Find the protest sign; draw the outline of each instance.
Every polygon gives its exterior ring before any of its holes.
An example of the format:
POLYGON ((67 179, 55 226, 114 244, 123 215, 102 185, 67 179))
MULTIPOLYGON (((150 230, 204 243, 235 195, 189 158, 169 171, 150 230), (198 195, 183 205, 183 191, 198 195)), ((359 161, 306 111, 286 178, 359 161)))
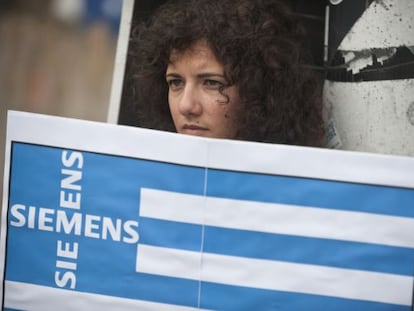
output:
POLYGON ((8 124, 1 232, 1 299, 4 310, 184 310, 188 309, 257 310, 410 310, 412 304, 414 265, 414 159, 410 158, 319 149, 200 138, 150 130, 24 113, 10 112, 8 124))

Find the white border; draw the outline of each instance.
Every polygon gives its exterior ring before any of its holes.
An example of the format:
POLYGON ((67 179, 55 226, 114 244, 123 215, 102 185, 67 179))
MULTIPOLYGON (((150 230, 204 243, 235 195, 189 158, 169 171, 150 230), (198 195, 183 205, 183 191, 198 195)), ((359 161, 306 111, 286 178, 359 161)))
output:
POLYGON ((139 310, 141 311, 150 310, 157 310, 176 311, 181 310, 185 311, 196 310, 196 308, 146 301, 94 294, 86 293, 82 292, 23 283, 18 282, 6 281, 7 285, 6 290, 6 294, 5 307, 20 310, 43 311, 53 311, 57 310, 62 311, 85 310, 92 311, 110 310, 121 311, 139 310), (43 297, 48 297, 46 301, 43 297))
POLYGON ((180 135, 165 132, 91 121, 86 121, 61 117, 53 117, 45 115, 12 111, 8 112, 8 142, 13 141, 24 142, 48 146, 130 157, 204 167, 206 162, 207 147, 205 140, 189 139, 193 142, 180 135))
POLYGON ((6 251, 6 245, 7 223, 8 202, 9 184, 10 163, 11 147, 11 141, 9 131, 10 124, 8 120, 7 123, 7 127, 5 145, 5 154, 3 188, 3 195, 1 211, 0 226, 0 305, 3 301, 3 285, 5 275, 4 275, 6 251))

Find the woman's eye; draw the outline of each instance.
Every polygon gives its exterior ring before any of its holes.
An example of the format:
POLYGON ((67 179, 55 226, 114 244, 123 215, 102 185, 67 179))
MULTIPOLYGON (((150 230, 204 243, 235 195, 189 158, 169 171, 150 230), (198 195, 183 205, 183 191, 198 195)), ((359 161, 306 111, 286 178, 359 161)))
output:
POLYGON ((183 81, 179 79, 170 79, 172 80, 168 80, 167 82, 169 86, 169 88, 175 90, 173 89, 177 89, 181 87, 183 83, 183 81))
POLYGON ((223 83, 220 83, 222 82, 216 80, 206 79, 204 82, 204 83, 207 88, 216 90, 217 88, 217 90, 221 88, 222 86, 223 88, 223 83))

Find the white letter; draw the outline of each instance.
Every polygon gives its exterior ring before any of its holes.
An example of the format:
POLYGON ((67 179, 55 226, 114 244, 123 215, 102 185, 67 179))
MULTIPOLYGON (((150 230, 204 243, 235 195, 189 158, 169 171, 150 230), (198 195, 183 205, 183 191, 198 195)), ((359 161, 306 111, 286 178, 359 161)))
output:
POLYGON ((71 167, 74 165, 77 160, 78 162, 77 168, 80 169, 83 167, 83 158, 82 153, 78 152, 71 152, 69 155, 69 157, 67 157, 68 153, 66 150, 62 152, 62 162, 65 167, 71 167))
POLYGON ((58 257, 62 257, 74 259, 77 259, 78 253, 78 243, 76 242, 73 243, 73 250, 70 250, 70 243, 68 242, 64 243, 65 247, 66 248, 62 248, 62 241, 60 240, 58 240, 57 245, 57 255, 58 257))
POLYGON ((86 215, 85 218, 85 236, 88 237, 96 238, 100 238, 100 237, 99 233, 95 232, 92 231, 95 229, 99 229, 99 224, 95 224, 92 222, 96 221, 100 221, 101 217, 100 216, 90 215, 86 215))
POLYGON ((12 206, 11 211, 11 215, 18 220, 16 221, 11 220, 10 223, 12 225, 16 227, 23 227, 25 224, 26 223, 25 216, 18 211, 20 210, 25 211, 25 206, 21 204, 16 204, 12 206))
POLYGON ((57 260, 56 263, 56 267, 59 268, 63 268, 69 270, 76 270, 77 266, 77 264, 73 262, 63 261, 57 260))
POLYGON ((65 189, 80 190, 81 190, 81 185, 76 184, 76 182, 80 181, 82 178, 82 173, 83 172, 74 170, 62 169, 61 172, 64 175, 68 175, 68 177, 64 178, 61 182, 61 188, 65 189))
POLYGON ((75 209, 80 209, 80 205, 81 195, 80 193, 76 193, 76 199, 74 202, 73 193, 68 193, 68 199, 66 200, 65 196, 66 192, 62 190, 61 192, 60 190, 60 207, 70 208, 75 209))
POLYGON ((72 289, 74 289, 76 284, 76 275, 72 272, 65 272, 61 278, 60 277, 60 273, 61 272, 57 271, 55 273, 55 284, 59 287, 63 288, 63 287, 67 286, 67 285, 70 280, 71 283, 69 287, 72 289))
POLYGON ((78 213, 73 213, 72 217, 69 223, 66 212, 62 211, 63 210, 58 210, 57 212, 56 227, 56 232, 61 232, 61 229, 63 226, 63 230, 65 234, 71 234, 74 227, 74 234, 76 235, 80 235, 81 233, 82 219, 82 214, 78 213))
POLYGON ((39 208, 38 223, 38 229, 41 230, 53 232, 53 226, 47 226, 47 224, 53 224, 53 218, 47 217, 46 214, 54 215, 55 211, 52 209, 43 208, 39 208))
POLYGON ((129 220, 124 223, 124 230, 128 235, 129 233, 129 237, 123 237, 123 242, 134 244, 132 243, 137 243, 139 239, 139 235, 136 229, 135 231, 132 227, 134 227, 138 228, 139 223, 136 221, 129 220))
POLYGON ((32 206, 29 207, 28 222, 28 228, 34 229, 35 227, 35 221, 36 207, 32 206))
POLYGON ((107 240, 108 231, 113 241, 120 241, 121 239, 121 219, 117 219, 116 222, 116 229, 113 223, 111 218, 107 217, 103 217, 102 230, 102 239, 107 240))

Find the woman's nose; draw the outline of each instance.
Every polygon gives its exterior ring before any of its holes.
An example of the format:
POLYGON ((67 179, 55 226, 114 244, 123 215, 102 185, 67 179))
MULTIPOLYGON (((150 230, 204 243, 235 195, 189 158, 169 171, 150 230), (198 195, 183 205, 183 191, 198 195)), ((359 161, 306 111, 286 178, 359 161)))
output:
POLYGON ((191 85, 186 85, 183 92, 179 102, 179 109, 180 113, 187 116, 192 115, 200 115, 202 112, 202 105, 200 95, 196 88, 197 87, 195 87, 191 85))

